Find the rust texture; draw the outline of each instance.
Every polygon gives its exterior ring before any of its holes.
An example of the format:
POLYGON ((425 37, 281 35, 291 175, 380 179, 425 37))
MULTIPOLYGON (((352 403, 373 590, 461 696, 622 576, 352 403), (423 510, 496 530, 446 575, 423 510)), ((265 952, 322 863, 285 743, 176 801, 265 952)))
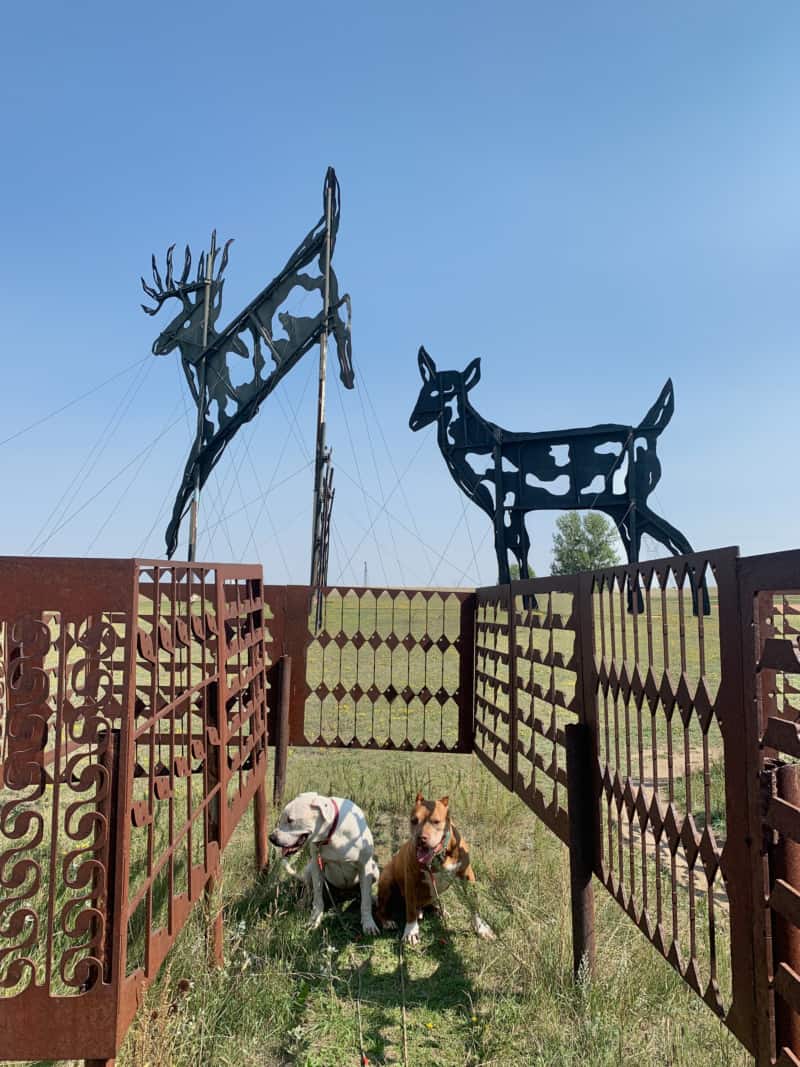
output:
MULTIPOLYGON (((6 1058, 112 1060, 148 983, 165 958, 193 904, 214 893, 222 852, 247 805, 255 799, 255 861, 265 864, 267 704, 280 757, 287 745, 472 753, 570 848, 575 967, 593 954, 592 873, 655 948, 754 1056, 759 1067, 800 1063, 800 551, 740 559, 734 548, 574 575, 535 579, 477 590, 326 588, 322 630, 312 632, 309 587, 262 586, 260 568, 128 561, 0 560, 0 1046, 6 1058), (709 613, 694 613, 700 590, 707 590, 709 613)), ((221 921, 211 915, 209 951, 221 959, 221 921)))
POLYGON ((221 854, 243 812, 264 783, 266 767, 266 660, 260 567, 170 564, 156 562, 4 558, 0 562, 0 707, 3 779, 0 797, 0 1050, 8 1058, 113 1060, 147 983, 153 979, 195 903, 218 872, 221 854))
POLYGON ((546 823, 567 844, 569 840, 566 788, 567 780, 564 726, 580 719, 582 694, 579 683, 580 643, 578 639, 578 577, 530 580, 477 591, 476 649, 475 750, 480 759, 546 823))
POLYGON ((325 589, 321 629, 314 634, 309 617, 310 594, 308 587, 266 587, 265 598, 275 616, 284 615, 276 627, 272 656, 290 655, 293 663, 289 716, 289 744, 337 748, 343 747, 413 751, 470 752, 472 748, 472 594, 463 590, 329 587, 325 589))
POLYGON ((754 930, 754 960, 759 1064, 800 1065, 800 792, 797 779, 800 750, 800 552, 795 551, 745 558, 740 565, 741 619, 745 697, 750 710, 748 748, 754 754, 750 767, 750 831, 753 841, 753 898, 756 902, 754 930))
POLYGON ((748 737, 737 551, 732 548, 584 574, 523 581, 477 590, 475 751, 484 764, 572 849, 575 952, 583 953, 591 941, 590 902, 578 860, 590 852, 593 873, 653 945, 751 1051, 760 1050, 753 965, 753 857, 747 830, 754 798, 748 796, 748 776, 758 764, 758 739, 748 737), (583 772, 590 788, 579 818, 569 811, 569 797, 582 794, 568 776, 566 740, 575 723, 586 728, 583 772), (709 614, 695 613, 698 593, 709 588, 709 614), (581 841, 570 841, 580 826, 581 841))

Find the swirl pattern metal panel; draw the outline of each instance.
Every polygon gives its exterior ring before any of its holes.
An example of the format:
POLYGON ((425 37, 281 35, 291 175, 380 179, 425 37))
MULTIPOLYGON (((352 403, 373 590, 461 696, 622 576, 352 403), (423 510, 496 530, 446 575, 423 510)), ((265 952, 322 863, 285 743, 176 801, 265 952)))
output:
POLYGON ((144 986, 154 977, 195 903, 218 872, 221 855, 237 823, 265 779, 267 668, 260 568, 111 561, 0 558, 0 1049, 8 1058, 112 1058, 136 1010, 144 986))

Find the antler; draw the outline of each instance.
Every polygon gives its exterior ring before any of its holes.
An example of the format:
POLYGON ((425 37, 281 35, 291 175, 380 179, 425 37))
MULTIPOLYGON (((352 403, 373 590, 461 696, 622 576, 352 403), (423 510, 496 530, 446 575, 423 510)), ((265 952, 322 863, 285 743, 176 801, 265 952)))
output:
MULTIPOLYGON (((152 269, 154 286, 149 285, 142 276, 141 281, 143 290, 150 299, 156 302, 156 307, 152 308, 142 304, 142 309, 151 316, 156 315, 165 301, 173 297, 182 298, 188 293, 198 290, 205 283, 206 253, 200 253, 195 282, 188 283, 192 262, 190 247, 186 244, 183 271, 176 285, 173 276, 173 255, 175 244, 168 247, 166 255, 166 273, 163 281, 157 265, 155 255, 152 256, 152 269)), ((228 249, 234 239, 229 239, 224 246, 219 269, 215 281, 219 280, 228 263, 228 249)))
POLYGON ((155 287, 148 284, 142 276, 140 280, 144 291, 148 297, 156 302, 156 308, 151 308, 143 304, 142 308, 148 315, 156 315, 165 301, 173 297, 181 297, 187 290, 187 283, 191 266, 191 252, 187 243, 186 247, 183 272, 176 286, 173 277, 173 255, 175 244, 168 247, 166 258, 166 277, 163 283, 157 264, 155 255, 152 256, 152 270, 155 287))

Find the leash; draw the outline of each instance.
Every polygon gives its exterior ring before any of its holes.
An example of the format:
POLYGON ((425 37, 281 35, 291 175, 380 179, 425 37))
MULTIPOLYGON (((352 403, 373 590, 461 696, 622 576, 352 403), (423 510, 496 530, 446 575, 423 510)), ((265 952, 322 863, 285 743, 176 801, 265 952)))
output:
POLYGON ((446 912, 442 903, 436 882, 435 876, 432 871, 430 874, 431 882, 438 909, 441 922, 444 930, 449 936, 450 932, 446 912))
POLYGON ((404 957, 403 942, 402 939, 398 942, 398 955, 401 985, 402 1030, 403 1046, 403 1061, 404 1067, 408 1067, 408 1051, 407 1018, 404 976, 405 961, 404 957))
POLYGON ((361 1008, 361 984, 362 972, 367 963, 371 959, 372 953, 370 953, 370 957, 366 960, 357 968, 358 982, 358 987, 356 999, 357 1018, 360 1061, 361 1067, 368 1067, 369 1061, 364 1049, 363 1030, 361 1008))

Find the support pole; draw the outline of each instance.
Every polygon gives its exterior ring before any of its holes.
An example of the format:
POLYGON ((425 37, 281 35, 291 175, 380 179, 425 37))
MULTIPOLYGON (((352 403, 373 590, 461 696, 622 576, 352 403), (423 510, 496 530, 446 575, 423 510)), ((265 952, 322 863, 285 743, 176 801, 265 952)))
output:
POLYGON ((330 183, 326 183, 326 193, 325 216, 326 223, 323 316, 323 328, 320 338, 320 351, 318 389, 317 426, 314 478, 314 488, 312 534, 312 551, 310 581, 312 589, 320 584, 318 572, 321 560, 317 560, 317 545, 321 544, 322 524, 322 500, 323 488, 321 483, 325 444, 325 419, 328 322, 330 298, 331 224, 332 200, 332 189, 330 183))
MULTIPOLYGON (((196 436, 198 451, 202 446, 205 416, 205 385, 206 373, 205 360, 201 357, 207 347, 214 260, 216 255, 216 229, 212 233, 210 251, 206 261, 202 350, 198 368, 198 412, 196 436)), ((198 515, 200 491, 200 473, 198 468, 195 478, 194 491, 191 504, 188 561, 193 563, 196 559, 198 524, 198 515)))
MULTIPOLYGON (((121 732, 118 728, 100 732, 98 739, 98 745, 100 750, 99 763, 106 775, 106 795, 104 799, 103 812, 107 822, 102 861, 106 871, 103 901, 97 902, 98 912, 104 916, 104 921, 93 920, 93 934, 104 926, 104 940, 97 950, 103 965, 102 975, 97 975, 97 982, 111 982, 114 951, 112 932, 114 923, 112 913, 116 874, 114 867, 116 851, 116 834, 120 796, 122 785, 120 774, 121 732)), ((115 1057, 84 1060, 84 1067, 115 1067, 115 1057)), ((98 883, 95 879, 93 887, 96 891, 98 883)))
POLYGON ((269 862, 269 855, 267 835, 268 807, 265 783, 263 780, 254 793, 254 840, 256 873, 260 874, 268 868, 269 862))
POLYGON ((570 877, 574 976, 578 977, 582 967, 589 976, 595 973, 595 959, 594 900, 592 881, 594 846, 593 835, 591 741, 590 727, 580 723, 572 723, 565 726, 568 806, 570 838, 570 877))
MULTIPOLYGON (((218 897, 218 893, 221 880, 219 867, 223 838, 222 822, 227 788, 223 764, 226 758, 224 739, 221 735, 222 720, 225 713, 218 682, 209 684, 206 690, 206 717, 208 725, 216 735, 217 741, 209 746, 206 762, 207 778, 206 783, 207 795, 211 797, 207 810, 207 853, 213 848, 211 861, 215 866, 205 886, 206 936, 207 956, 210 966, 224 967, 224 941, 223 916, 218 897)), ((223 614, 220 610, 218 618, 223 614)))
POLYGON ((288 654, 280 657, 280 696, 276 721, 276 730, 274 742, 275 751, 274 756, 274 779, 273 804, 276 808, 280 807, 285 789, 289 735, 289 719, 291 692, 291 658, 288 654))

